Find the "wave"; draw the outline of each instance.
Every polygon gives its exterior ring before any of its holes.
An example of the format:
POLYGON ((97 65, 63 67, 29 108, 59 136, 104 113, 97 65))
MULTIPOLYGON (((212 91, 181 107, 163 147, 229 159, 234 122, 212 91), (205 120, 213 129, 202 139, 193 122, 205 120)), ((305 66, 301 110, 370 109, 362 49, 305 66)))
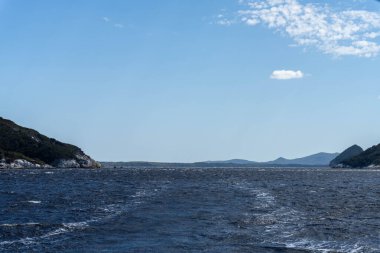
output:
POLYGON ((239 189, 249 193, 254 197, 254 207, 252 213, 245 213, 242 222, 246 225, 251 224, 257 226, 263 226, 264 230, 262 234, 264 239, 264 244, 272 245, 275 244, 275 249, 276 247, 303 252, 314 252, 327 253, 331 252, 352 253, 358 253, 379 252, 380 248, 377 246, 369 246, 368 242, 360 242, 360 240, 354 240, 349 242, 326 241, 309 238, 299 238, 296 232, 303 229, 305 225, 306 216, 303 212, 287 206, 282 206, 276 199, 275 195, 269 191, 263 188, 258 188, 249 183, 242 183, 234 185, 239 189), (269 237, 271 241, 267 241, 269 237))
POLYGON ((42 202, 38 200, 28 200, 30 201, 25 201, 32 204, 41 204, 42 202))
MULTIPOLYGON (((96 225, 96 223, 105 222, 110 219, 114 218, 137 207, 142 204, 147 202, 147 197, 151 197, 159 193, 158 189, 146 190, 147 189, 142 189, 135 192, 131 197, 132 201, 128 203, 116 204, 110 204, 99 208, 103 213, 94 218, 83 221, 75 222, 70 222, 59 224, 59 228, 53 230, 42 235, 33 237, 25 237, 20 239, 4 241, 0 242, 0 248, 6 246, 17 244, 28 245, 40 243, 42 240, 47 239, 52 237, 77 231, 83 230, 92 225, 96 225)), ((42 224, 38 223, 30 222, 31 223, 13 224, 1 224, 0 226, 6 227, 29 226, 39 226, 42 224)), ((35 204, 41 203, 41 201, 32 200, 27 202, 35 204)))
POLYGON ((10 227, 25 226, 36 226, 41 224, 39 223, 27 222, 29 223, 16 223, 10 224, 4 223, 6 224, 0 224, 0 227, 10 227))
POLYGON ((368 245, 362 244, 359 242, 348 243, 340 244, 336 242, 332 241, 318 241, 310 239, 304 239, 294 242, 286 243, 286 248, 290 249, 299 250, 306 250, 314 252, 326 253, 333 252, 355 253, 359 253, 378 252, 380 249, 378 248, 369 247, 368 245))

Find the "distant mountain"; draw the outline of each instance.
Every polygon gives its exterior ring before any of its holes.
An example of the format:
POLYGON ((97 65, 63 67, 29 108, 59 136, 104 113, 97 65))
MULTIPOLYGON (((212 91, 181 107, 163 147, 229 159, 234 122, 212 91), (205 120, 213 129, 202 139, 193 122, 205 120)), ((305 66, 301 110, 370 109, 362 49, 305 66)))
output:
POLYGON ((230 159, 232 160, 218 161, 207 161, 203 163, 214 164, 238 164, 243 165, 254 164, 258 164, 258 162, 251 161, 242 159, 230 159))
POLYGON ((347 167, 359 168, 368 167, 379 167, 380 165, 380 144, 377 145, 372 147, 366 150, 358 155, 346 160, 342 162, 342 166, 343 165, 347 167))
POLYGON ((326 153, 322 152, 320 153, 319 153, 304 157, 295 159, 288 159, 281 157, 273 161, 266 162, 268 163, 266 164, 287 165, 307 165, 324 166, 328 166, 332 160, 336 158, 339 154, 340 153, 326 153))
POLYGON ((152 162, 143 162, 145 161, 137 162, 101 162, 103 168, 117 168, 140 167, 169 168, 209 168, 232 167, 243 167, 250 168, 257 167, 255 168, 264 167, 316 167, 323 167, 328 166, 331 160, 335 158, 339 153, 330 154, 326 153, 320 153, 302 158, 294 159, 290 159, 280 158, 274 161, 266 162, 257 162, 241 159, 234 159, 222 161, 210 161, 190 163, 174 163, 152 162))
POLYGON ((302 166, 302 165, 309 166, 328 166, 333 159, 337 157, 340 153, 319 153, 304 157, 295 159, 288 159, 281 157, 273 161, 263 162, 258 162, 241 159, 234 159, 222 161, 208 161, 202 163, 211 164, 236 165, 242 165, 269 166, 267 167, 274 166, 295 166, 293 165, 302 166))
POLYGON ((349 147, 333 160, 331 161, 330 166, 331 167, 342 167, 342 162, 344 162, 344 161, 352 158, 359 155, 364 151, 361 147, 357 145, 352 145, 354 146, 349 147))
POLYGON ((63 143, 51 138, 49 138, 32 129, 22 127, 9 120, 0 117, 0 168, 15 168, 38 167, 49 167, 72 168, 93 168, 100 167, 100 164, 92 159, 79 148, 73 145, 63 143))

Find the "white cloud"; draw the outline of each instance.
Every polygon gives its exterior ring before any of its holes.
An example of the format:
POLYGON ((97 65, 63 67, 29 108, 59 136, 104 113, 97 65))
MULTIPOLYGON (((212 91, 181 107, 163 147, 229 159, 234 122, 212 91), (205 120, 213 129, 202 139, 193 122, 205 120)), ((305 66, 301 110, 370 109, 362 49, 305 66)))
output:
POLYGON ((229 26, 233 24, 233 22, 227 19, 219 19, 217 22, 217 24, 225 26, 229 26))
POLYGON ((115 26, 114 27, 122 29, 120 28, 124 28, 124 25, 119 23, 117 23, 113 25, 115 26))
MULTIPOLYGON (((216 22, 212 22, 217 24, 220 25, 225 26, 229 26, 237 22, 235 21, 237 20, 233 20, 227 17, 223 14, 218 14, 216 17, 216 22)), ((221 10, 224 12, 225 12, 225 10, 221 10)))
POLYGON ((378 55, 380 51, 380 47, 378 38, 380 37, 380 13, 361 10, 347 10, 339 11, 333 10, 329 5, 321 5, 309 3, 303 4, 296 0, 260 0, 247 3, 247 9, 238 11, 242 22, 251 26, 262 24, 283 34, 293 39, 296 45, 306 47, 315 47, 322 52, 336 56, 346 56, 373 57, 378 55))
POLYGON ((270 77, 271 79, 282 80, 299 79, 303 78, 304 76, 303 72, 299 70, 298 71, 288 70, 274 70, 270 77))
POLYGON ((121 29, 124 28, 124 25, 120 23, 113 23, 112 25, 111 19, 108 17, 104 16, 103 18, 102 16, 102 20, 107 23, 111 23, 109 24, 114 26, 113 27, 121 29))

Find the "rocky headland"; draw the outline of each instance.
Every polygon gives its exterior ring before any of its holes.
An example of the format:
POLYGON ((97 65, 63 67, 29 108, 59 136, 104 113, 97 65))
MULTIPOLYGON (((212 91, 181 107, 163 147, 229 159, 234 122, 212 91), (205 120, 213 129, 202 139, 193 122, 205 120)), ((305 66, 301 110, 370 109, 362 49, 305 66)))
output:
POLYGON ((4 169, 11 168, 87 168, 100 168, 101 165, 83 152, 80 148, 70 144, 63 143, 52 138, 45 136, 34 130, 20 126, 9 120, 0 117, 0 168, 4 169))
POLYGON ((361 147, 355 145, 347 149, 343 152, 335 159, 330 163, 330 166, 336 168, 373 168, 380 169, 380 143, 364 151, 361 147))

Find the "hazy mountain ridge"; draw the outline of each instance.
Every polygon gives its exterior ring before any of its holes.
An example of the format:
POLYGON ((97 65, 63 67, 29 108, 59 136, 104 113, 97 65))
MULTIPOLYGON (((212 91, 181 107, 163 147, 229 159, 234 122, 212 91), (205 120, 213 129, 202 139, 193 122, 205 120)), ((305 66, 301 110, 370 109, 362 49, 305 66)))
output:
POLYGON ((235 159, 215 161, 211 161, 188 163, 176 163, 154 162, 140 161, 136 162, 101 162, 103 167, 108 168, 138 167, 205 167, 215 168, 220 167, 327 167, 331 160, 335 158, 339 153, 317 153, 317 154, 295 159, 291 159, 279 158, 273 161, 265 162, 259 162, 242 159, 235 159))
POLYGON ((235 159, 214 161, 210 161, 190 163, 176 163, 154 162, 147 162, 143 161, 135 162, 102 162, 102 165, 107 168, 139 167, 167 167, 171 168, 178 167, 208 167, 212 168, 223 167, 282 167, 340 167, 351 168, 376 167, 380 167, 380 144, 360 153, 362 149, 359 145, 354 145, 341 153, 327 153, 323 152, 295 159, 288 159, 281 157, 275 160, 266 162, 259 162, 242 159, 235 159))
POLYGON ((304 157, 293 159, 279 158, 273 161, 268 162, 268 163, 275 164, 280 164, 284 165, 288 164, 307 165, 316 165, 325 166, 329 165, 332 160, 336 158, 339 154, 340 153, 329 153, 321 152, 316 154, 315 154, 304 157))
POLYGON ((217 164, 257 164, 260 162, 251 161, 243 159, 229 159, 231 160, 213 161, 208 161, 202 163, 217 164))
POLYGON ((241 159, 234 159, 223 161, 208 161, 204 163, 233 164, 250 165, 271 166, 276 165, 281 165, 285 166, 290 165, 296 165, 319 166, 328 166, 331 161, 339 155, 339 153, 329 153, 322 152, 315 154, 304 157, 293 159, 288 159, 281 157, 275 160, 266 162, 260 162, 252 161, 241 159))

